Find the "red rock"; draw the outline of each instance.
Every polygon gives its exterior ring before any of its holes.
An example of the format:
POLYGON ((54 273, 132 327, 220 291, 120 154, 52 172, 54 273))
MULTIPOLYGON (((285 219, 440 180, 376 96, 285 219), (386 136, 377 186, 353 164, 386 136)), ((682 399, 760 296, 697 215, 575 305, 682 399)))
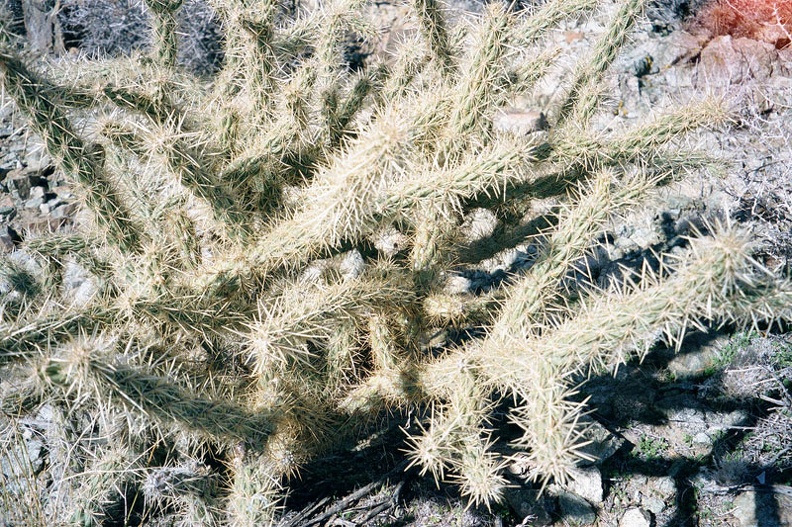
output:
POLYGON ((691 25, 693 29, 704 30, 715 36, 728 35, 738 38, 742 37, 759 40, 770 44, 779 49, 789 45, 792 40, 792 3, 788 0, 713 0, 700 10, 691 25))
POLYGON ((696 84, 700 87, 725 87, 753 80, 765 81, 771 76, 778 62, 778 53, 772 45, 767 43, 745 38, 735 38, 727 35, 714 38, 701 52, 696 84))

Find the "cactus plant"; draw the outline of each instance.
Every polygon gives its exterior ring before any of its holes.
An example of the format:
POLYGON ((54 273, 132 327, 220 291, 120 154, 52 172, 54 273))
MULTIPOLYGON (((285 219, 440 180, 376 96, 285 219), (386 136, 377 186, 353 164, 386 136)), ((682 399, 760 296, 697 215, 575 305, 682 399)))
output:
MULTIPOLYGON (((198 78, 178 67, 174 26, 181 2, 147 1, 155 26, 153 55, 32 65, 5 38, 0 57, 3 84, 92 213, 74 233, 27 239, 20 250, 30 267, 8 260, 0 270, 4 295, 0 337, 0 362, 31 367, 35 383, 23 387, 25 400, 52 400, 73 412, 97 412, 99 432, 117 445, 83 444, 103 469, 84 468, 86 489, 110 477, 142 491, 145 508, 185 510, 191 524, 261 525, 276 518, 279 499, 302 463, 343 443, 382 410, 432 409, 418 433, 405 439, 414 465, 439 480, 455 482, 472 503, 489 504, 502 498, 507 462, 524 463, 533 479, 564 480, 582 455, 584 405, 575 400, 574 374, 614 369, 662 339, 678 345, 687 329, 709 323, 749 325, 791 318, 792 283, 771 275, 752 259, 750 238, 726 220, 692 236, 674 256, 661 256, 662 268, 627 274, 611 287, 564 287, 611 218, 642 205, 651 189, 711 161, 707 156, 667 148, 675 139, 698 127, 723 125, 730 117, 724 101, 705 99, 625 130, 604 134, 591 124, 601 105, 604 76, 642 10, 643 0, 624 0, 592 52, 571 71, 565 96, 548 109, 551 131, 523 136, 495 130, 493 116, 517 96, 527 96, 556 60, 543 40, 560 21, 599 8, 598 0, 549 0, 540 7, 514 12, 495 2, 471 23, 448 24, 439 3, 429 0, 410 3, 420 31, 385 64, 372 62, 356 73, 343 62, 346 34, 372 35, 358 0, 336 0, 293 18, 278 2, 231 0, 213 2, 225 32, 224 66, 213 79, 198 78), (512 213, 538 194, 561 195, 561 209, 549 222, 531 269, 481 294, 447 292, 444 281, 463 258, 462 216, 473 208, 489 208, 508 232, 520 221, 512 213), (496 406, 504 404, 523 435, 512 444, 528 453, 510 460, 493 447, 504 439, 487 424, 496 406), (97 293, 84 304, 71 303, 59 277, 65 261, 84 267, 97 285, 97 293), (426 343, 430 333, 465 325, 485 327, 463 342, 444 341, 440 354, 426 343), (380 242, 384 232, 398 233, 403 245, 386 249, 380 242)), ((107 493, 74 492, 86 514, 69 522, 101 524, 107 493)), ((473 265, 487 256, 467 254, 473 265)))

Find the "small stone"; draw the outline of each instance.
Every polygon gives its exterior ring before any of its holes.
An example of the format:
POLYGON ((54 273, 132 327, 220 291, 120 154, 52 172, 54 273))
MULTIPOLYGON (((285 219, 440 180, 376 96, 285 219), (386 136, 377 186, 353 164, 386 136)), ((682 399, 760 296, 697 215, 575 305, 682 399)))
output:
POLYGON ((48 183, 46 178, 55 170, 51 165, 44 168, 22 168, 13 170, 8 173, 6 180, 6 185, 10 193, 16 198, 20 200, 26 200, 30 198, 31 189, 35 187, 46 187, 48 183))
POLYGON ((6 253, 10 252, 14 249, 14 245, 13 241, 10 236, 4 234, 0 234, 0 253, 6 253))
POLYGON ((549 129, 548 122, 543 112, 533 110, 523 111, 516 109, 506 109, 495 116, 493 120, 493 126, 495 131, 520 136, 526 136, 533 133, 549 129))
POLYGON ((7 185, 8 189, 14 197, 20 200, 26 200, 29 198, 30 188, 30 184, 28 178, 21 176, 10 176, 7 181, 7 185))
POLYGON ((43 199, 45 194, 45 190, 43 187, 39 186, 35 186, 30 189, 29 196, 31 198, 41 198, 43 199))
POLYGON ((0 197, 0 215, 7 215, 15 211, 15 205, 13 200, 11 196, 7 194, 5 194, 0 197))
POLYGON ((619 523, 619 527, 652 527, 652 518, 650 513, 639 508, 630 508, 624 514, 619 523))
POLYGON ((57 206, 52 209, 51 214, 54 218, 67 218, 73 216, 77 208, 77 203, 66 203, 57 206))
POLYGON ((539 491, 534 489, 508 488, 505 494, 506 501, 520 520, 527 525, 542 527, 551 525, 553 521, 546 505, 546 498, 540 495, 539 491))
POLYGON ((462 227, 467 243, 472 243, 491 236, 498 224, 498 220, 496 216, 491 210, 483 208, 474 208, 465 218, 462 227))
POLYGON ((596 514, 591 504, 581 497, 569 492, 561 491, 558 496, 558 501, 563 520, 570 524, 577 525, 593 525, 596 521, 596 514))
POLYGON ((44 201, 42 197, 35 197, 27 200, 24 205, 24 208, 29 209, 34 209, 38 208, 42 205, 44 201))
POLYGON ((46 215, 50 213, 50 204, 48 203, 42 203, 39 207, 41 214, 46 215))
POLYGON ((357 250, 352 250, 344 255, 339 265, 339 271, 345 280, 349 280, 357 278, 362 273, 365 268, 365 263, 361 253, 357 250))
POLYGON ((641 504, 650 512, 655 515, 659 514, 665 510, 666 506, 665 502, 661 499, 657 497, 647 497, 642 500, 641 504))
POLYGON ((458 275, 452 275, 447 278, 443 291, 447 294, 460 294, 469 292, 471 288, 471 282, 468 278, 458 275))
POLYGON ((704 444, 709 445, 712 441, 712 440, 707 434, 703 432, 699 432, 694 435, 692 441, 697 444, 704 444))
POLYGON ((71 193, 71 188, 67 186, 62 185, 60 186, 55 186, 52 190, 57 196, 64 200, 72 199, 74 196, 72 192, 71 193))
MULTIPOLYGON (((594 420, 589 418, 584 418, 579 422, 586 425, 582 440, 589 442, 579 449, 582 453, 595 460, 593 463, 600 463, 610 458, 624 444, 624 439, 619 438, 610 433, 606 428, 594 420)), ((583 465, 587 464, 584 460, 583 465)))
POLYGON ((603 490, 601 473, 598 468, 592 466, 584 468, 573 468, 570 472, 571 479, 567 489, 590 502, 595 505, 601 504, 603 500, 603 490))

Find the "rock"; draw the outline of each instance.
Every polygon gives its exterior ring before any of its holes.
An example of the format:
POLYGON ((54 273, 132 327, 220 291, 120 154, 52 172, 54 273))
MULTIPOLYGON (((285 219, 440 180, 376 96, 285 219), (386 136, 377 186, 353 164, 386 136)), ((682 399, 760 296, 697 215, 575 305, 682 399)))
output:
POLYGON ((39 439, 32 438, 25 441, 25 449, 32 473, 35 474, 39 473, 43 467, 44 463, 44 443, 39 439))
POLYGON ((461 275, 454 274, 449 276, 446 280, 443 290, 444 293, 452 295, 466 293, 471 290, 471 280, 461 275))
POLYGON ((790 487, 772 487, 767 489, 743 492, 734 499, 734 507, 732 514, 738 521, 740 527, 761 527, 765 526, 784 527, 792 527, 792 495, 790 487))
POLYGON ((359 251, 355 249, 344 254, 339 266, 339 271, 345 280, 351 280, 357 278, 362 273, 365 268, 365 263, 363 258, 359 251))
POLYGON ((11 252, 14 248, 14 244, 12 239, 8 235, 0 233, 0 253, 6 253, 11 252))
POLYGON ((673 478, 667 476, 663 477, 648 477, 642 486, 642 496, 640 500, 640 505, 653 514, 658 515, 667 508, 667 502, 672 502, 676 495, 676 485, 673 478))
POLYGON ((744 38, 735 38, 727 35, 714 38, 701 52, 696 81, 697 87, 725 87, 746 82, 752 80, 766 81, 771 75, 778 57, 775 47, 771 44, 744 38))
POLYGON ((51 212, 52 218, 68 218, 72 217, 77 209, 77 203, 65 203, 56 206, 51 212))
POLYGON ((473 243, 488 237, 492 235, 498 224, 498 220, 494 212, 488 209, 482 208, 474 208, 465 217, 461 229, 464 234, 465 241, 469 243, 473 243))
POLYGON ((6 186, 14 198, 21 200, 26 200, 30 198, 31 190, 35 187, 47 187, 48 183, 47 177, 53 172, 54 168, 49 166, 42 169, 36 168, 26 168, 16 169, 9 172, 6 177, 6 186))
POLYGON ((642 498, 641 504, 650 512, 655 515, 659 514, 666 509, 666 505, 665 501, 656 497, 650 496, 642 498))
POLYGON ((71 190, 71 187, 64 185, 59 185, 52 188, 52 191, 60 198, 64 200, 68 200, 74 198, 74 195, 71 190))
POLYGON ((7 225, 0 226, 0 253, 7 253, 13 251, 17 243, 21 241, 21 238, 17 232, 11 227, 7 225))
POLYGON ((685 31, 680 30, 673 33, 664 38, 658 40, 651 56, 656 67, 661 71, 672 66, 689 63, 695 59, 700 53, 705 40, 698 36, 693 35, 685 31))
POLYGON ((5 194, 0 197, 0 215, 9 215, 13 213, 16 209, 15 204, 11 196, 7 194, 5 194))
POLYGON ((63 279, 63 286, 70 296, 75 306, 82 306, 87 304, 93 297, 99 289, 99 285, 96 280, 97 279, 81 266, 73 262, 67 262, 64 268, 63 279))
MULTIPOLYGON (((32 234, 41 234, 57 232, 61 229, 70 224, 70 219, 66 217, 51 217, 33 219, 29 221, 25 222, 21 225, 23 231, 32 234)), ((40 207, 39 203, 36 207, 40 207)))
POLYGON ((495 131, 510 134, 517 136, 526 136, 532 133, 547 130, 549 126, 546 117, 543 112, 534 110, 522 110, 510 108, 504 110, 496 115, 493 120, 493 127, 495 131))
MULTIPOLYGON (((11 175, 7 180, 7 186, 9 191, 13 197, 20 200, 24 200, 28 199, 30 191, 30 183, 27 177, 20 175, 11 175)), ((9 174, 13 174, 18 171, 13 171, 9 174)))
POLYGON ((558 501, 563 521, 573 525, 591 525, 595 523, 597 518, 595 511, 589 502, 573 493, 565 491, 561 491, 558 495, 558 501))
POLYGON ((40 186, 35 186, 30 188, 29 197, 30 198, 42 198, 43 200, 45 193, 45 188, 40 186))
POLYGON ((409 241, 407 236, 399 231, 394 226, 388 226, 374 233, 371 237, 372 243, 376 249, 386 257, 392 257, 409 245, 409 241))
POLYGON ((652 518, 650 513, 639 508, 629 508, 622 517, 619 523, 619 527, 652 527, 652 518))
POLYGON ((33 197, 24 202, 24 208, 29 209, 36 209, 40 207, 44 202, 43 197, 33 197))
POLYGON ((673 478, 668 476, 656 477, 651 478, 647 481, 647 485, 650 487, 651 491, 656 493, 664 499, 670 499, 674 497, 677 491, 676 484, 673 478))
MULTIPOLYGON (((624 439, 616 437, 612 434, 602 425, 590 418, 584 418, 579 421, 587 427, 583 434, 582 441, 588 441, 589 443, 579 449, 584 454, 596 460, 594 463, 600 463, 611 457, 624 444, 624 439)), ((587 462, 583 461, 582 465, 585 466, 587 462)))
POLYGON ((692 441, 695 444, 706 445, 711 444, 712 440, 706 433, 702 432, 698 432, 693 436, 692 441))
POLYGON ((529 525, 540 527, 552 525, 553 521, 547 507, 547 496, 540 496, 539 491, 534 489, 508 488, 505 494, 506 501, 520 520, 529 525))
POLYGON ((678 378, 683 378, 696 375, 702 375, 707 371, 715 368, 721 360, 721 349, 728 344, 730 340, 728 336, 719 336, 711 340, 707 341, 705 335, 702 335, 700 341, 695 343, 696 345, 690 345, 690 351, 678 354, 668 363, 668 370, 678 378))
POLYGON ((758 386, 765 390, 774 388, 773 362, 776 355, 776 349, 770 339, 756 338, 749 342, 738 345, 731 339, 724 344, 724 353, 731 351, 733 357, 728 368, 724 371, 721 381, 724 393, 728 396, 743 399, 756 397, 758 386))
POLYGON ((592 466, 584 468, 574 468, 570 473, 571 479, 568 486, 568 490, 585 499, 592 504, 599 505, 603 502, 603 490, 601 473, 598 468, 592 466))

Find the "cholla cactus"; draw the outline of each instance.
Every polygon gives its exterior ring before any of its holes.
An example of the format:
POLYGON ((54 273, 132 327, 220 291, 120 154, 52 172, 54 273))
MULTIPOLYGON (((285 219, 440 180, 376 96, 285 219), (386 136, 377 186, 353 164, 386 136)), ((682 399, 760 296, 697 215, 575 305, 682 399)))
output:
MULTIPOLYGON (((2 266, 4 305, 0 334, 0 361, 30 365, 38 381, 25 387, 24 400, 50 399, 73 411, 132 417, 121 430, 110 417, 95 422, 115 444, 112 451, 95 442, 85 447, 104 468, 97 473, 140 489, 150 511, 183 510, 189 524, 261 525, 275 519, 280 495, 301 463, 334 447, 383 409, 433 408, 420 433, 407 440, 414 464, 436 478, 456 482, 473 503, 490 503, 501 498, 508 460, 491 447, 503 438, 487 426, 495 405, 512 400, 512 419, 524 434, 515 442, 533 478, 563 480, 581 456, 583 404, 573 402, 572 374, 615 367, 662 339, 678 344, 686 330, 709 322, 747 324, 791 318, 792 284, 773 277, 752 260, 750 239, 738 228, 722 224, 690 239, 687 252, 663 259, 662 270, 628 274, 612 289, 564 286, 612 217, 639 206, 654 186, 708 159, 665 147, 673 139, 697 127, 721 125, 729 116, 722 102, 705 99, 639 126, 606 135, 589 125, 599 109, 604 76, 642 10, 642 0, 624 0, 601 39, 570 73, 567 94, 550 109, 551 132, 523 136, 495 131, 492 118, 516 96, 526 97, 555 61, 542 40, 560 21, 598 8, 598 0, 551 0, 530 11, 510 12, 497 2, 471 23, 447 24, 439 2, 416 0, 412 6, 421 38, 407 41, 388 64, 373 63, 353 74, 342 61, 346 34, 373 35, 357 0, 335 0, 293 18, 277 2, 230 0, 213 2, 225 32, 225 67, 209 82, 179 69, 174 31, 180 1, 150 0, 156 42, 152 56, 31 65, 6 46, 0 52, 4 88, 38 132, 92 215, 75 233, 30 239, 2 266), (518 221, 511 214, 537 193, 568 194, 529 272, 480 295, 444 290, 444 279, 464 250, 460 218, 470 208, 488 208, 510 228, 518 221), (59 280, 67 262, 92 274, 97 293, 86 302, 72 303, 59 280), (463 343, 445 342, 439 356, 426 345, 426 335, 441 329, 482 323, 487 331, 463 343), (202 461, 207 456, 226 464, 222 476, 202 461), (384 231, 402 245, 379 243, 384 231)), ((107 496, 83 492, 84 525, 101 520, 107 496)), ((86 484, 90 488, 97 476, 82 462, 86 484)))

